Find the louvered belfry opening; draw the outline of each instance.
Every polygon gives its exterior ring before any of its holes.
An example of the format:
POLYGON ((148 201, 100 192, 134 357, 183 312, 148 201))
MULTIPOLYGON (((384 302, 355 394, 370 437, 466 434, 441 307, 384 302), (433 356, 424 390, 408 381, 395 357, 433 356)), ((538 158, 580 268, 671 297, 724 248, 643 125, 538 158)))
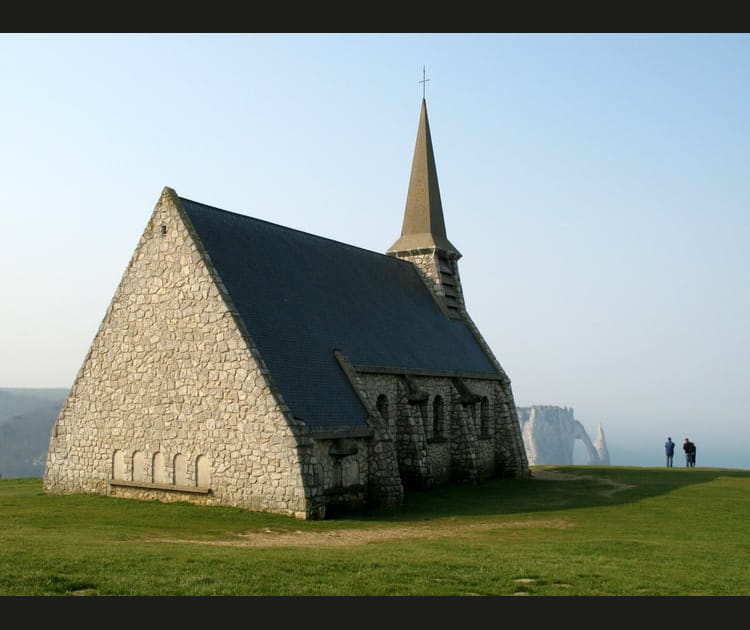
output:
POLYGON ((437 261, 440 279, 444 292, 445 305, 450 317, 460 317, 460 307, 458 295, 457 283, 450 260, 445 255, 438 255, 437 261))

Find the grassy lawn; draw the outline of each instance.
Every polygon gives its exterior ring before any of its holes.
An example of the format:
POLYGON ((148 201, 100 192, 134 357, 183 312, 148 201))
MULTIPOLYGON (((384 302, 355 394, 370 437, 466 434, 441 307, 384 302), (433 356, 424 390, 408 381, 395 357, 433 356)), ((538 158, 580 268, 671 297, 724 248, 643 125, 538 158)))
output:
POLYGON ((408 493, 401 507, 328 521, 308 521, 229 508, 146 502, 93 495, 46 495, 39 478, 0 479, 0 595, 7 596, 475 596, 748 596, 750 590, 750 471, 706 468, 680 469, 596 466, 534 467, 531 480, 496 480, 475 486, 448 486, 421 493, 408 493))

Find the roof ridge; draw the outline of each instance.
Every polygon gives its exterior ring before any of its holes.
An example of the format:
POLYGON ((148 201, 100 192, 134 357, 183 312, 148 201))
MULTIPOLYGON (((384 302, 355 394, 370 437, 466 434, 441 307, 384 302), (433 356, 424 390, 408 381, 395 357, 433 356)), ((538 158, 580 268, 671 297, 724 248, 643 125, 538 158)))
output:
POLYGON ((181 202, 186 202, 219 212, 238 217, 245 220, 250 220, 283 230, 296 233, 338 245, 347 249, 354 249, 391 260, 395 260, 402 264, 411 264, 409 261, 402 260, 378 251, 355 245, 308 231, 283 225, 275 222, 253 216, 232 211, 177 195, 181 202))

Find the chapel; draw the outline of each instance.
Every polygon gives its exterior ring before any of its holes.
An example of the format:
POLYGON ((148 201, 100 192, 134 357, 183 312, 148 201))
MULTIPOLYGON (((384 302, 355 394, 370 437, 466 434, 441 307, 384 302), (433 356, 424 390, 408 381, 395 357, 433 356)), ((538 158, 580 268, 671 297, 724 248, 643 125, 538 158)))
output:
POLYGON ((467 312, 458 269, 461 254, 447 236, 426 104, 423 96, 400 236, 382 254, 183 197, 165 186, 139 240, 51 432, 43 483, 47 493, 90 493, 144 500, 181 501, 285 514, 302 519, 323 519, 366 508, 400 505, 405 491, 426 491, 441 483, 479 483, 491 478, 529 477, 529 468, 510 380, 467 312))

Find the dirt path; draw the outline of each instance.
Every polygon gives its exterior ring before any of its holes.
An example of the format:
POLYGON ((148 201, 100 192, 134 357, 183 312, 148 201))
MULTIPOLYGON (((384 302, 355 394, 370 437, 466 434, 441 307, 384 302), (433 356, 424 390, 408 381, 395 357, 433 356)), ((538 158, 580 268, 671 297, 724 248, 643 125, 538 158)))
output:
MULTIPOLYGON (((452 537, 456 536, 457 530, 451 523, 443 521, 426 526, 394 527, 382 527, 363 529, 345 529, 322 532, 311 532, 265 529, 239 534, 236 539, 213 541, 190 539, 148 539, 148 542, 183 543, 222 546, 253 547, 323 546, 328 547, 358 545, 389 540, 399 540, 429 538, 452 537)), ((567 528, 573 525, 564 519, 514 521, 505 523, 461 523, 459 532, 464 535, 492 530, 510 530, 524 528, 567 528)))

